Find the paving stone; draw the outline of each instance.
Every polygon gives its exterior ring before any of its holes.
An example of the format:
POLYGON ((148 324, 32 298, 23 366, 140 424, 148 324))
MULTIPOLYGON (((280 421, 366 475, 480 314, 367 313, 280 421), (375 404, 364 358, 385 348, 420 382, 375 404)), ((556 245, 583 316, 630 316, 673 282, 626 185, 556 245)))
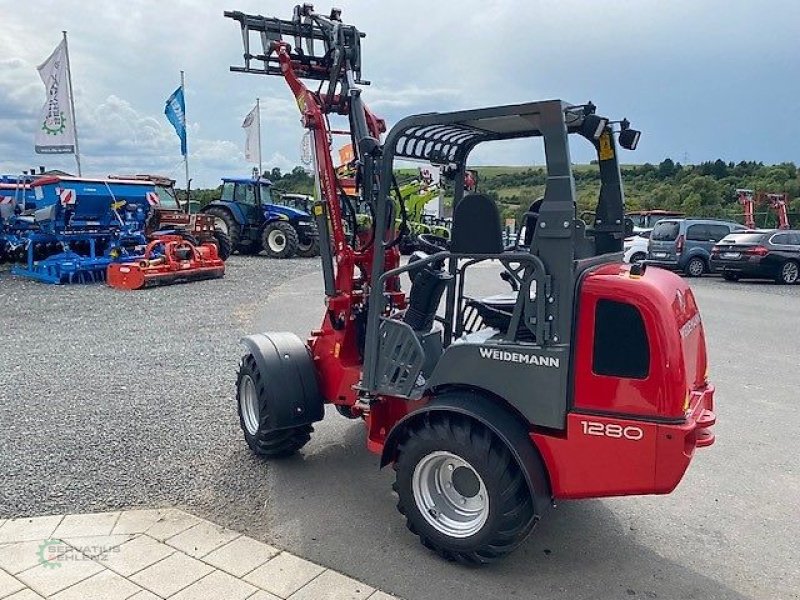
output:
POLYGON ((1 598, 24 589, 25 585, 11 575, 0 569, 0 598, 1 598))
POLYGON ((160 597, 147 590, 143 590, 136 594, 127 600, 161 600, 160 597))
POLYGON ((174 594, 210 573, 214 569, 198 560, 178 552, 148 567, 132 576, 131 581, 165 598, 174 594))
POLYGON ((125 600, 141 589, 130 581, 109 570, 103 570, 97 574, 73 586, 66 589, 52 597, 52 600, 125 600))
POLYGON ((375 591, 372 595, 368 597, 368 600, 400 600, 398 597, 392 596, 383 592, 379 591, 375 591))
POLYGON ((334 571, 327 570, 290 596, 288 600, 365 600, 376 590, 368 586, 334 571))
POLYGON ((122 512, 111 534, 136 534, 143 533, 161 519, 169 510, 147 509, 141 510, 131 510, 122 512))
POLYGON ((118 547, 134 538, 135 536, 127 534, 125 535, 108 535, 84 537, 72 537, 64 538, 64 542, 76 550, 88 557, 102 561, 106 559, 109 554, 118 552, 118 547))
POLYGON ((222 599, 229 600, 245 600, 258 590, 253 586, 239 579, 221 571, 216 570, 174 595, 168 600, 218 600, 222 599))
MULTIPOLYGON (((33 567, 40 563, 42 559, 40 555, 41 546, 47 542, 41 540, 36 540, 32 541, 11 543, 0 546, 0 568, 13 575, 33 567)), ((63 544, 58 540, 47 540, 60 544, 63 544)))
POLYGON ((202 560, 237 577, 241 577, 276 556, 280 551, 274 547, 264 544, 246 536, 242 536, 217 549, 202 557, 202 560))
POLYGON ((17 578, 38 593, 45 596, 50 596, 103 570, 102 566, 78 553, 71 553, 62 555, 70 560, 57 560, 44 564, 40 564, 17 575, 17 578))
POLYGON ((182 511, 173 509, 166 512, 150 527, 145 532, 148 536, 161 541, 176 535, 200 522, 200 519, 182 511))
POLYGON ((247 598, 247 600, 282 600, 274 595, 269 593, 262 590, 260 590, 253 595, 247 598))
POLYGON ((280 597, 287 598, 322 573, 325 569, 315 564, 284 552, 280 554, 244 577, 246 581, 280 597))
POLYGON ((188 529, 166 540, 167 544, 197 558, 201 557, 237 538, 241 534, 206 521, 201 521, 188 529))
POLYGON ((4 600, 46 600, 38 594, 27 588, 9 596, 4 598, 4 600))
POLYGON ((0 528, 0 543, 14 542, 36 540, 45 540, 51 537, 54 531, 62 519, 61 515, 50 516, 14 519, 6 521, 0 528))
POLYGON ((105 513, 95 513, 66 515, 63 519, 52 536, 62 539, 70 537, 79 537, 102 536, 110 534, 120 514, 119 512, 109 512, 105 513))
POLYGON ((128 577, 148 567, 174 553, 174 549, 145 535, 141 535, 118 547, 117 551, 108 553, 106 557, 100 560, 103 565, 123 576, 128 577))

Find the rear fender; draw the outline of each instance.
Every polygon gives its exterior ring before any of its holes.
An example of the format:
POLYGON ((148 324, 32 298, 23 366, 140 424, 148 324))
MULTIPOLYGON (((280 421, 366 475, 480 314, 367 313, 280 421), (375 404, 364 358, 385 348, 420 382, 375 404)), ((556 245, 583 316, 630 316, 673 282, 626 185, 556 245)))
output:
POLYGON ((266 379, 264 391, 269 409, 264 426, 269 431, 292 428, 322 420, 324 413, 323 399, 319 391, 317 377, 312 358, 306 345, 295 334, 284 332, 270 332, 244 337, 241 341, 253 357, 262 377, 266 379))
POLYGON ((398 446, 403 437, 404 433, 413 422, 435 412, 448 412, 466 416, 482 424, 501 440, 522 470, 535 505, 536 514, 540 517, 551 502, 551 494, 548 476, 544 463, 530 436, 522 418, 505 405, 501 399, 471 391, 460 391, 456 393, 444 393, 435 397, 428 403, 407 415, 396 423, 387 437, 383 448, 380 466, 382 468, 395 461, 398 446))

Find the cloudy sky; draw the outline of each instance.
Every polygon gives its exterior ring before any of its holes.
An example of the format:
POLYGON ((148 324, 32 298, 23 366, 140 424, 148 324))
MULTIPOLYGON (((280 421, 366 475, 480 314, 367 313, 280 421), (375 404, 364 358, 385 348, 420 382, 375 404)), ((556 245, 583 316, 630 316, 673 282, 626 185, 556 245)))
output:
MULTIPOLYGON (((560 97, 572 102, 594 101, 605 115, 628 118, 644 132, 638 152, 625 157, 626 162, 657 162, 668 156, 680 161, 723 160, 800 161, 800 3, 795 0, 513 0, 336 0, 345 20, 366 31, 364 76, 373 82, 364 95, 373 110, 391 123, 408 114, 560 97)), ((294 2, 231 0, 221 3, 204 0, 0 0, 0 172, 11 173, 40 165, 74 171, 74 158, 37 156, 32 152, 36 118, 46 96, 35 69, 60 41, 62 29, 68 31, 84 173, 157 172, 183 179, 179 142, 163 115, 164 101, 179 83, 179 70, 186 70, 190 161, 194 187, 214 186, 222 175, 248 174, 250 166, 244 161, 242 119, 261 96, 264 167, 290 168, 299 163, 302 129, 288 89, 280 78, 229 73, 228 66, 240 62, 241 42, 237 24, 222 17, 223 9, 289 17, 294 2)), ((541 152, 530 143, 489 144, 474 157, 478 164, 541 164, 541 152)), ((579 150, 572 154, 576 162, 588 161, 589 155, 579 150)))

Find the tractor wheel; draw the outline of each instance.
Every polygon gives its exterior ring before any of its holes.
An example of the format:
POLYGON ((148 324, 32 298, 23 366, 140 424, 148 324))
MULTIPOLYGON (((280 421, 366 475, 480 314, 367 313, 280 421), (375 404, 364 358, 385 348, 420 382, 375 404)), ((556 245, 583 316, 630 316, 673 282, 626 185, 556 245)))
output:
POLYGON ((724 272, 723 271, 722 276, 725 281, 734 282, 735 282, 739 281, 740 277, 740 275, 736 273, 728 272, 724 272))
POLYGON ((255 454, 270 458, 280 458, 287 457, 295 453, 309 441, 313 426, 307 425, 273 431, 264 431, 263 426, 264 418, 270 409, 267 403, 264 387, 266 383, 260 372, 253 356, 249 354, 242 360, 237 379, 237 404, 241 427, 248 445, 255 454))
POLYGON ((466 417, 453 414, 432 414, 412 427, 407 436, 399 445, 395 462, 396 480, 393 487, 399 498, 397 508, 406 517, 408 529, 418 536, 425 546, 447 559, 469 564, 483 564, 495 561, 515 549, 526 537, 535 525, 534 504, 523 473, 503 442, 484 426, 466 417))
POLYGON ((796 284, 800 278, 800 266, 795 260, 787 260, 782 266, 777 279, 778 283, 786 285, 796 284))
POLYGON ((262 241, 263 247, 268 257, 282 259, 293 257, 297 253, 298 245, 298 237, 296 231, 288 222, 282 221, 273 221, 265 226, 262 236, 262 241))
POLYGON ((257 255, 261 252, 262 248, 261 240, 251 240, 249 244, 242 244, 239 248, 240 254, 253 256, 257 255))
POLYGON ((698 257, 692 257, 688 262, 684 270, 687 276, 692 277, 699 277, 703 275, 706 270, 705 262, 702 258, 698 257))
POLYGON ((216 228, 224 233, 228 236, 231 246, 231 253, 239 249, 241 237, 241 229, 239 225, 233 217, 230 212, 224 209, 216 207, 210 207, 205 213, 212 215, 216 218, 216 228))
POLYGON ((218 255, 221 260, 226 261, 232 252, 232 244, 229 235, 221 229, 215 229, 214 236, 216 242, 218 255))
POLYGON ((319 238, 316 232, 310 234, 305 243, 304 243, 298 239, 297 256, 305 258, 310 258, 318 256, 320 253, 319 238))

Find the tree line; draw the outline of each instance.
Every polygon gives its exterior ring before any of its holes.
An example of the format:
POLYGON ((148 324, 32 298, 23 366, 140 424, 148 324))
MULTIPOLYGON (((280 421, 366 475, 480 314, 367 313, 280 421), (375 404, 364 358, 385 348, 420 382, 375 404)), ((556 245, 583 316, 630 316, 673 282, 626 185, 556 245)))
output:
MULTIPOLYGON (((688 216, 726 218, 741 221, 742 209, 738 203, 736 190, 742 188, 771 193, 787 193, 790 200, 789 212, 793 225, 800 227, 800 172, 794 163, 789 162, 773 165, 752 161, 726 162, 719 159, 686 166, 667 158, 658 164, 625 165, 620 167, 625 189, 627 210, 654 209, 669 209, 683 212, 688 216)), ((543 167, 520 168, 516 167, 478 167, 478 189, 497 200, 504 218, 520 218, 534 200, 543 194, 547 176, 543 167)), ((573 170, 578 201, 578 212, 592 211, 596 205, 600 183, 599 169, 596 164, 574 166, 573 170)), ((314 186, 313 176, 300 165, 285 173, 277 167, 263 174, 272 181, 275 192, 312 194, 314 186)), ((202 204, 220 198, 221 186, 214 189, 193 190, 192 198, 202 204)), ((767 227, 775 225, 774 217, 767 207, 759 206, 756 224, 767 227)), ((398 172, 398 179, 401 184, 413 176, 407 171, 398 172)))

